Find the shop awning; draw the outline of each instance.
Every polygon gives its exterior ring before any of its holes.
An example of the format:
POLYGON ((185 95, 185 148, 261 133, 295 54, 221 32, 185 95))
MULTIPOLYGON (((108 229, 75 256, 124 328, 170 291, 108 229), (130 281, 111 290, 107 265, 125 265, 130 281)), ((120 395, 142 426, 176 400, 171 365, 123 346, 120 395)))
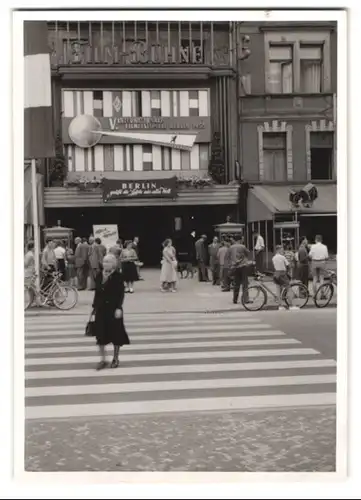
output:
MULTIPOLYGON (((290 213, 295 211, 292 207, 289 200, 289 196, 291 189, 298 190, 303 188, 305 184, 299 184, 295 185, 253 185, 249 192, 247 207, 248 213, 248 222, 255 222, 265 220, 271 220, 276 213, 290 213)), ((337 215, 337 188, 336 184, 315 184, 318 191, 318 197, 310 208, 301 207, 296 211, 300 216, 307 215, 337 215)))

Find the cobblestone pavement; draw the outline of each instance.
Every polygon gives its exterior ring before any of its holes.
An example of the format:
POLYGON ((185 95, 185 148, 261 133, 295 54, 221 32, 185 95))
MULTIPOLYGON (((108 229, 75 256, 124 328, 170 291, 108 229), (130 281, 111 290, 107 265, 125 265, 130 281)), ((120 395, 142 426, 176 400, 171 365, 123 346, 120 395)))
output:
POLYGON ((30 471, 116 471, 129 472, 137 471, 264 472, 334 472, 336 452, 336 411, 333 407, 263 411, 161 415, 41 421, 30 421, 26 423, 26 454, 25 470, 30 471))

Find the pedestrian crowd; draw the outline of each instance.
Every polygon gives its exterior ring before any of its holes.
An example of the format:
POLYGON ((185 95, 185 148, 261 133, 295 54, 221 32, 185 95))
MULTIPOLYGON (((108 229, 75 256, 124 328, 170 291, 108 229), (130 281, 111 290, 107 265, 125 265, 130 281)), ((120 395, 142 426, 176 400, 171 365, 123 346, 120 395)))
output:
MULTIPOLYGON (((142 264, 139 260, 139 238, 135 237, 132 241, 127 241, 123 244, 122 240, 118 240, 115 245, 107 249, 102 243, 101 239, 91 236, 87 238, 76 237, 73 248, 63 240, 55 240, 51 238, 47 238, 46 244, 40 256, 40 269, 44 276, 43 285, 48 283, 54 272, 59 272, 61 281, 66 281, 81 291, 86 289, 95 290, 97 274, 103 269, 104 259, 108 253, 116 257, 117 269, 121 270, 125 284, 125 292, 134 293, 134 282, 142 279, 140 272, 142 264)), ((31 240, 27 245, 27 251, 24 259, 25 279, 31 278, 35 272, 35 263, 34 244, 31 240)))
MULTIPOLYGON (((245 302, 249 302, 248 291, 249 276, 255 272, 263 273, 265 265, 265 243, 261 233, 255 233, 254 260, 252 253, 244 244, 244 236, 224 237, 220 242, 218 237, 214 237, 212 243, 206 247, 207 236, 203 235, 196 241, 195 248, 198 273, 199 282, 207 282, 212 281, 212 285, 220 285, 223 292, 229 292, 233 287, 233 302, 237 304, 241 285, 245 302), (208 267, 211 271, 211 281, 208 275, 208 267)), ((329 257, 327 246, 322 243, 322 235, 316 235, 314 244, 310 245, 306 237, 302 237, 300 245, 296 252, 289 241, 284 241, 282 245, 276 246, 275 253, 272 259, 273 273, 273 280, 277 287, 277 296, 280 302, 282 290, 290 285, 290 280, 299 280, 308 290, 310 271, 312 276, 313 286, 313 291, 315 295, 318 287, 323 284, 326 271, 326 263, 329 257)))

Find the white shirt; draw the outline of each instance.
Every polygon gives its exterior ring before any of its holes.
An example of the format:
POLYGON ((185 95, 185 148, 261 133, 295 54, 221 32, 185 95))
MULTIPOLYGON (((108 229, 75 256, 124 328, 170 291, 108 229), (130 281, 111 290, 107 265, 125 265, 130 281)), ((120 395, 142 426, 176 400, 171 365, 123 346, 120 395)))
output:
POLYGON ((313 245, 312 245, 309 253, 309 257, 311 260, 320 261, 328 259, 329 256, 327 246, 319 242, 313 245))
POLYGON ((59 246, 57 247, 56 247, 54 251, 56 259, 65 259, 66 251, 63 247, 59 246))
POLYGON ((281 254, 276 254, 272 259, 273 264, 275 271, 286 271, 288 266, 289 266, 289 263, 285 256, 281 254))
POLYGON ((256 244, 255 246, 255 250, 260 250, 264 249, 265 246, 263 237, 260 234, 257 238, 256 244))

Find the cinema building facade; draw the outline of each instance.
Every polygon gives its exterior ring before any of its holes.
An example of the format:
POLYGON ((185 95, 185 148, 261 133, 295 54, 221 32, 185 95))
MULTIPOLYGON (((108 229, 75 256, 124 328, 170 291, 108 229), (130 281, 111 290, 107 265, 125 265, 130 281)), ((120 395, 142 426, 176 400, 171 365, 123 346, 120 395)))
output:
POLYGON ((228 215, 235 220, 239 217, 239 188, 235 179, 238 142, 237 131, 237 110, 236 61, 239 48, 239 34, 235 23, 149 23, 139 22, 67 23, 49 23, 49 42, 51 49, 54 119, 57 138, 57 158, 47 164, 44 196, 45 222, 48 227, 60 221, 62 226, 72 227, 76 235, 89 236, 95 224, 117 224, 120 238, 131 238, 138 234, 147 250, 143 258, 148 265, 158 262, 160 244, 168 235, 179 240, 188 238, 193 231, 211 233, 214 225, 225 221, 228 215))

